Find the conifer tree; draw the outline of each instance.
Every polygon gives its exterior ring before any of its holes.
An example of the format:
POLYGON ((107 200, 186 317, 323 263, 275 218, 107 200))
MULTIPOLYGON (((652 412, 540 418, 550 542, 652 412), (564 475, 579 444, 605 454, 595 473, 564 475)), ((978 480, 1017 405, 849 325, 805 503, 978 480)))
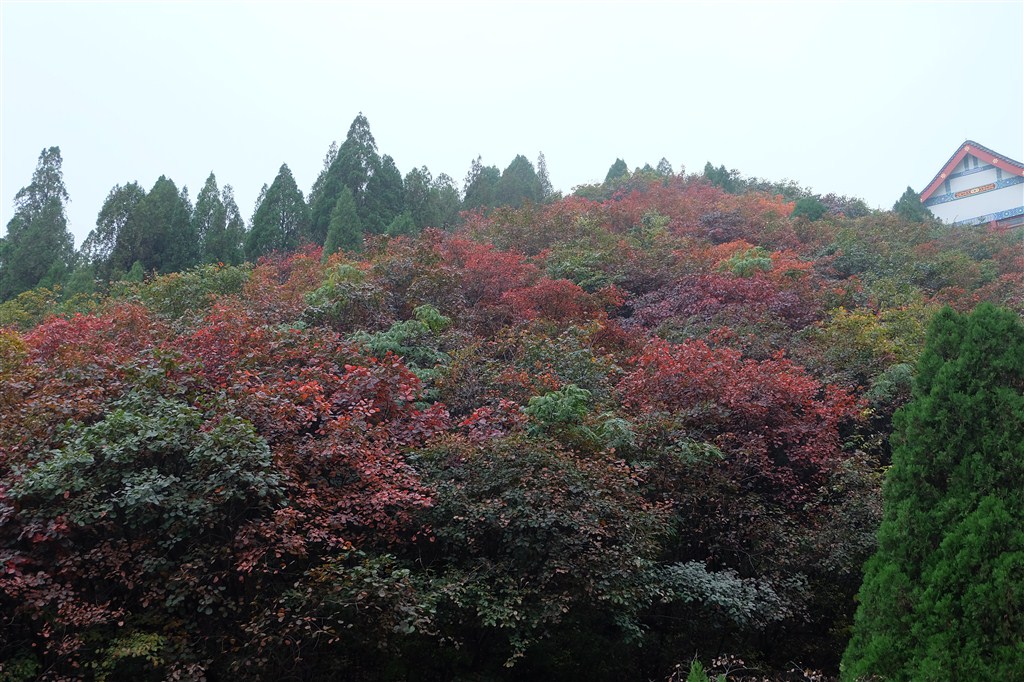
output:
POLYGON ((380 164, 367 181, 363 210, 360 215, 362 224, 367 232, 374 234, 383 234, 386 229, 405 209, 403 178, 390 155, 385 154, 381 159, 380 164))
POLYGON ((152 188, 133 209, 130 224, 135 233, 130 236, 135 247, 132 262, 139 261, 144 271, 173 272, 193 266, 199 261, 200 246, 191 222, 192 208, 188 199, 187 188, 179 191, 173 181, 165 176, 160 176, 152 188))
POLYGON ((983 303, 971 314, 960 314, 946 308, 933 319, 918 367, 912 401, 896 414, 893 459, 884 488, 885 509, 875 556, 866 565, 853 634, 842 664, 843 679, 940 680, 1019 680, 1024 653, 1024 457, 1024 325, 1015 313, 983 303))
MULTIPOLYGON (((345 140, 335 154, 330 149, 325 162, 325 168, 311 190, 309 236, 316 243, 324 245, 331 220, 331 216, 344 187, 349 187, 362 219, 367 215, 367 188, 372 176, 381 169, 382 162, 378 154, 376 144, 365 116, 360 112, 351 124, 345 140)), ((386 228, 386 221, 380 229, 386 228)))
POLYGON ((545 202, 551 201, 555 199, 555 193, 550 179, 544 154, 539 152, 536 169, 538 179, 540 183, 541 195, 541 200, 545 202))
POLYGON ((355 200, 350 189, 345 186, 332 212, 331 219, 323 254, 325 258, 330 255, 340 250, 355 251, 361 250, 363 243, 363 227, 357 211, 355 200))
POLYGON ((893 207, 893 211, 903 218, 910 221, 917 222, 925 222, 934 218, 930 210, 921 202, 920 195, 908 186, 903 195, 895 203, 893 207))
POLYGON ((68 230, 65 210, 69 197, 63 182, 62 159, 59 147, 51 147, 41 152, 31 183, 15 195, 15 214, 8 224, 6 236, 0 240, 0 300, 5 300, 42 284, 48 285, 60 282, 74 263, 74 239, 68 230))
POLYGON ((448 229, 454 228, 458 224, 462 208, 462 204, 457 186, 453 178, 442 172, 433 182, 430 191, 430 211, 434 218, 434 223, 428 226, 448 229))
POLYGON ((517 155, 503 173, 495 188, 495 204, 519 207, 527 202, 537 204, 543 200, 543 190, 542 183, 535 170, 532 163, 523 155, 517 155))
POLYGON ((227 221, 227 214, 214 173, 212 171, 198 194, 192 220, 193 229, 202 247, 202 260, 206 262, 217 262, 223 260, 211 253, 211 246, 222 241, 226 231, 227 221))
POLYGON ((116 185, 108 194, 97 217, 96 226, 89 234, 82 245, 81 251, 86 261, 95 267, 97 276, 103 279, 114 277, 118 273, 126 273, 137 260, 141 241, 141 233, 135 226, 135 211, 147 194, 139 183, 132 182, 124 185, 116 185))
POLYGON ((472 163, 465 180, 463 205, 466 210, 496 206, 496 198, 495 193, 497 185, 501 178, 501 172, 496 166, 483 166, 481 158, 479 155, 472 163))
POLYGON ((275 251, 291 251, 299 246, 309 227, 309 209, 302 195, 287 164, 282 164, 272 184, 261 193, 252 221, 252 227, 245 239, 245 249, 246 257, 252 260, 275 251))
POLYGON ((610 167, 607 173, 604 181, 606 184, 618 179, 628 177, 629 173, 628 167, 625 161, 618 157, 615 162, 610 167))

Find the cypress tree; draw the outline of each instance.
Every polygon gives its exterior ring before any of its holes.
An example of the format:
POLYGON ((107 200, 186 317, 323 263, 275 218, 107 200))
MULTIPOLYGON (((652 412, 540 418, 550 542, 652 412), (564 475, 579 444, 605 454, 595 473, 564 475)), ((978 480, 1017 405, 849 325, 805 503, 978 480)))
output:
POLYGON ((624 160, 618 157, 610 167, 605 178, 604 183, 607 184, 616 180, 626 178, 629 176, 629 170, 627 165, 624 160))
POLYGON ((472 163, 465 180, 463 205, 466 210, 496 206, 496 188, 501 179, 501 172, 496 166, 483 166, 481 158, 479 155, 472 163))
POLYGON ((340 250, 357 251, 362 249, 363 241, 363 227, 357 211, 356 203, 352 191, 345 186, 332 211, 329 228, 323 252, 324 258, 340 250))
POLYGON ((308 234, 310 212, 287 164, 283 164, 270 187, 261 192, 252 221, 252 228, 246 236, 245 245, 245 252, 247 259, 254 260, 273 251, 290 251, 296 249, 301 243, 303 236, 308 234))
POLYGON ((543 192, 542 183, 535 170, 532 163, 523 155, 517 155, 503 173, 495 187, 495 204, 518 207, 527 202, 535 204, 543 202, 543 192))
POLYGON ((61 153, 58 146, 42 150, 30 184, 15 195, 15 214, 8 224, 6 237, 0 240, 0 302, 40 285, 52 285, 62 280, 74 264, 74 240, 67 227, 66 207, 69 197, 63 182, 61 153))
POLYGON ((866 565, 852 637, 841 666, 844 680, 878 678, 896 680, 1020 680, 1024 653, 1024 461, 1024 326, 1015 313, 983 303, 972 314, 962 315, 946 308, 933 319, 919 364, 912 400, 894 417, 893 460, 884 488, 885 510, 876 554, 866 565))

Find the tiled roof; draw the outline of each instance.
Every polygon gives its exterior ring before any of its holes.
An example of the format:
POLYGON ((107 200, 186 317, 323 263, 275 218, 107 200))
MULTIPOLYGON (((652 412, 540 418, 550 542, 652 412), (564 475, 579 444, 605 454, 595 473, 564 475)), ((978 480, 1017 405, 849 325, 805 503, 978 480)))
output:
POLYGON ((954 153, 920 194, 921 202, 925 201, 943 182, 957 165, 968 153, 985 159, 986 163, 990 163, 1006 170, 1010 170, 1013 174, 1024 176, 1024 164, 992 150, 971 140, 966 140, 954 153))

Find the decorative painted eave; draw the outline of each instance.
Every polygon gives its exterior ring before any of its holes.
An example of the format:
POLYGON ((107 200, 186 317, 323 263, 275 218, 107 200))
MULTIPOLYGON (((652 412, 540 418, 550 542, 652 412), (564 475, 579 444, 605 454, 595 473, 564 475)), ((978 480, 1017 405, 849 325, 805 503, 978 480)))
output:
POLYGON ((983 162, 991 165, 1013 175, 1024 176, 1024 164, 992 150, 971 140, 966 140, 950 158, 939 172, 919 195, 922 202, 928 199, 945 181, 965 156, 971 154, 977 157, 983 162))

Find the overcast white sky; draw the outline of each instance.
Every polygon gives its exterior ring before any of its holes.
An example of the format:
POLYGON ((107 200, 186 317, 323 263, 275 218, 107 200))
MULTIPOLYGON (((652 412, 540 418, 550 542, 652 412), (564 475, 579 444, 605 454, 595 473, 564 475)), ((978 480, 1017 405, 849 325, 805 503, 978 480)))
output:
POLYGON ((965 138, 1024 161, 1024 2, 606 3, 437 3, 49 2, 0 0, 0 157, 0 229, 6 230, 15 193, 29 182, 41 149, 56 145, 62 150, 71 230, 81 245, 111 187, 135 180, 148 190, 162 173, 190 189, 193 200, 211 169, 221 185, 230 184, 247 219, 261 185, 272 181, 281 163, 288 163, 304 193, 309 191, 332 139, 341 142, 358 111, 367 115, 380 152, 392 155, 402 173, 422 164, 461 183, 474 157, 503 169, 520 152, 532 160, 543 150, 554 186, 563 190, 602 179, 617 156, 632 168, 664 158, 692 173, 708 161, 773 181, 790 178, 817 191, 862 196, 873 207, 889 208, 909 184, 920 191, 965 138))

